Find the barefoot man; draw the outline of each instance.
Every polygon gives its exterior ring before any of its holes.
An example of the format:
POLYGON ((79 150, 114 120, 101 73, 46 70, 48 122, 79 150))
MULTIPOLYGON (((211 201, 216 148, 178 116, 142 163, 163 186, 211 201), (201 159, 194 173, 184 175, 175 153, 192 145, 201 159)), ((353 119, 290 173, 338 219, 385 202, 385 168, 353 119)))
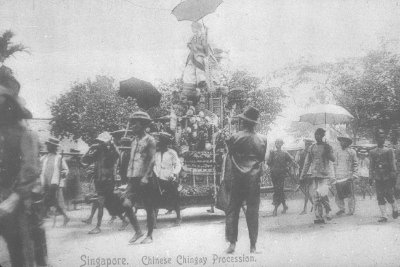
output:
POLYGON ((314 221, 315 224, 321 224, 325 223, 323 216, 323 209, 325 209, 327 220, 330 220, 329 213, 331 209, 330 208, 328 195, 329 189, 329 181, 332 176, 330 162, 334 162, 335 160, 332 147, 330 145, 323 141, 325 134, 325 130, 319 127, 315 132, 315 137, 316 143, 311 146, 307 153, 305 164, 300 177, 301 182, 305 178, 309 170, 311 170, 311 177, 313 181, 312 188, 311 187, 314 200, 314 210, 316 218, 314 221))

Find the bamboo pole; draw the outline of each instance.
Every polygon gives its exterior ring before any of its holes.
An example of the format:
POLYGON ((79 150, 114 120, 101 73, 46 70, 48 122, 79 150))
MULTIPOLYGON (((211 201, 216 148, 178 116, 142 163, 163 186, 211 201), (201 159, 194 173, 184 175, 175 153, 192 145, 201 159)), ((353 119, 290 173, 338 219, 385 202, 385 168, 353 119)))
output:
POLYGON ((125 132, 123 137, 126 137, 129 130, 130 123, 129 119, 126 126, 125 132))
POLYGON ((216 203, 217 194, 216 181, 216 154, 215 147, 216 149, 215 140, 216 138, 214 132, 214 127, 212 127, 212 137, 213 155, 213 173, 214 191, 214 198, 216 203))

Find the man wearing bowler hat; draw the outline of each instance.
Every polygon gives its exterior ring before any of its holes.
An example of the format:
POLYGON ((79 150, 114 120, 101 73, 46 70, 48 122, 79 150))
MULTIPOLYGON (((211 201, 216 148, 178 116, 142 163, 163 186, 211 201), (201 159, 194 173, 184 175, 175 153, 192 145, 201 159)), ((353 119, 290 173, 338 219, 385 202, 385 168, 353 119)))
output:
POLYGON ((259 112, 255 107, 249 107, 242 113, 237 116, 241 123, 242 129, 233 135, 226 141, 229 155, 232 161, 232 178, 230 202, 226 211, 226 239, 231 243, 226 251, 228 253, 234 253, 238 235, 238 226, 239 214, 244 200, 247 204, 246 219, 249 232, 250 244, 250 252, 255 254, 258 231, 258 224, 260 197, 260 177, 262 174, 262 163, 265 159, 267 145, 267 141, 260 135, 255 132, 255 127, 258 122, 259 112))
MULTIPOLYGON (((128 183, 124 207, 132 208, 137 201, 141 198, 145 207, 147 216, 147 237, 141 242, 142 244, 151 243, 153 239, 152 235, 155 222, 154 191, 153 193, 154 187, 152 185, 152 177, 154 162, 154 156, 156 152, 156 143, 154 138, 145 131, 152 121, 150 117, 146 112, 139 111, 134 113, 130 117, 130 126, 135 136, 131 144, 131 152, 127 172, 128 183)), ((136 215, 129 209, 128 215, 136 233, 135 234, 128 243, 133 243, 143 236, 142 232, 137 221, 136 215)))
POLYGON ((335 214, 339 216, 345 213, 345 206, 344 199, 347 198, 348 200, 348 215, 353 215, 355 211, 354 180, 358 178, 358 161, 356 151, 349 146, 352 144, 352 139, 346 136, 341 136, 336 139, 340 142, 340 148, 335 152, 335 156, 336 160, 334 164, 335 176, 336 182, 335 186, 336 188, 335 201, 339 209, 339 211, 335 214))
POLYGON ((69 218, 64 211, 59 202, 59 194, 63 194, 60 190, 60 183, 68 174, 69 170, 65 160, 62 156, 57 153, 60 141, 58 139, 50 137, 45 143, 46 144, 48 153, 41 157, 42 171, 40 177, 41 183, 44 188, 45 196, 45 212, 47 212, 50 207, 55 207, 56 211, 61 214, 64 218, 64 226, 69 222, 69 218))
POLYGON ((47 252, 46 241, 44 231, 41 226, 41 220, 39 214, 33 211, 33 207, 34 195, 39 195, 41 188, 40 183, 37 182, 40 172, 39 156, 39 144, 37 135, 23 124, 23 120, 31 118, 30 112, 25 109, 19 100, 18 93, 19 95, 20 85, 7 67, 1 65, 0 70, 0 234, 6 242, 12 267, 27 266, 47 266, 47 252))

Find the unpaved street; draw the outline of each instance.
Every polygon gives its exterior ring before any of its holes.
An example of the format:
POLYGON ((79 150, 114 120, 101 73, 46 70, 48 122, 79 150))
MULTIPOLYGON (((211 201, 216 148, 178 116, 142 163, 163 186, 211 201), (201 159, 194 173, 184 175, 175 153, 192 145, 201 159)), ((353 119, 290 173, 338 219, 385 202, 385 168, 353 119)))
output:
MULTIPOLYGON (((70 213, 72 220, 66 229, 60 226, 51 229, 51 221, 46 222, 50 259, 51 265, 68 267, 79 266, 108 266, 95 263, 97 258, 111 260, 110 266, 194 266, 198 265, 215 266, 337 266, 395 266, 399 264, 400 256, 400 221, 389 220, 386 224, 377 224, 378 207, 375 199, 358 200, 356 215, 335 218, 326 225, 318 226, 312 224, 313 216, 310 214, 299 216, 302 204, 301 200, 289 200, 289 214, 271 217, 271 201, 266 199, 261 205, 258 249, 262 254, 250 255, 245 219, 242 213, 239 228, 239 239, 236 252, 232 257, 228 257, 223 252, 227 245, 224 238, 224 214, 219 211, 214 214, 207 214, 206 208, 193 208, 183 210, 183 224, 179 227, 173 227, 174 215, 160 215, 158 226, 154 234, 154 243, 146 245, 128 245, 128 241, 133 234, 131 228, 121 232, 116 231, 120 224, 117 219, 112 226, 107 225, 108 214, 101 234, 94 236, 86 234, 90 228, 79 221, 89 214, 88 207, 70 213), (228 261, 237 261, 229 264, 228 261)), ((0 265, 9 266, 5 259, 4 243, 1 243, 0 265)), ((139 211, 143 229, 145 229, 143 212, 139 211)), ((63 224, 61 216, 57 225, 63 224)), ((335 213, 336 205, 331 201, 335 213)))

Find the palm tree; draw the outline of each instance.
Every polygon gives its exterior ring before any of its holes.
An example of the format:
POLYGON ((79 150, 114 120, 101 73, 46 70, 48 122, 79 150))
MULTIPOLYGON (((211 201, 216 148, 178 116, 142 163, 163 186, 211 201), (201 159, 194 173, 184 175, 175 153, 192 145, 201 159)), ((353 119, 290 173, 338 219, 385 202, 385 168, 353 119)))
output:
POLYGON ((6 30, 0 37, 0 63, 2 63, 7 59, 12 56, 17 52, 28 52, 27 47, 21 44, 12 44, 11 39, 16 35, 10 30, 6 30))

